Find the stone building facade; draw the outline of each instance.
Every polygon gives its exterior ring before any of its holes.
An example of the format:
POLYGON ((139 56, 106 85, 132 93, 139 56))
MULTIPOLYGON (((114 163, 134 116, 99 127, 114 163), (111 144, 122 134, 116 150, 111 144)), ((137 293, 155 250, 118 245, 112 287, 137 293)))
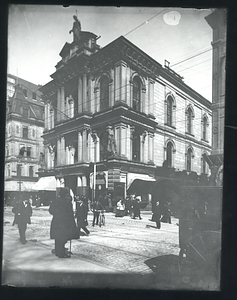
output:
POLYGON ((225 100, 225 92, 226 70, 226 46, 227 24, 227 14, 225 9, 215 9, 212 13, 205 18, 207 22, 213 30, 213 39, 212 43, 213 59, 213 67, 212 90, 212 128, 213 126, 212 135, 212 151, 210 156, 206 158, 212 172, 212 176, 214 180, 217 185, 222 185, 223 169, 224 140, 225 100))
POLYGON ((51 75, 52 80, 41 88, 45 105, 45 130, 43 135, 45 150, 45 158, 44 167, 41 172, 40 176, 55 176, 57 180, 57 186, 68 186, 75 193, 91 195, 93 189, 102 194, 110 193, 113 197, 120 196, 125 197, 136 179, 140 179, 144 182, 155 180, 157 166, 161 166, 194 172, 208 174, 209 170, 207 165, 202 156, 204 153, 209 154, 211 149, 211 140, 212 122, 211 103, 184 83, 183 78, 170 69, 168 65, 163 66, 122 36, 118 38, 103 48, 97 44, 97 36, 90 32, 80 31, 80 38, 64 45, 60 53, 61 59, 56 66, 56 71, 51 75))
POLYGON ((5 198, 8 202, 19 196, 19 191, 26 196, 29 197, 32 192, 32 187, 38 180, 38 171, 44 151, 42 135, 44 130, 44 105, 42 102, 41 94, 38 90, 39 86, 17 77, 13 75, 8 74, 7 87, 7 100, 6 123, 5 156, 5 198))

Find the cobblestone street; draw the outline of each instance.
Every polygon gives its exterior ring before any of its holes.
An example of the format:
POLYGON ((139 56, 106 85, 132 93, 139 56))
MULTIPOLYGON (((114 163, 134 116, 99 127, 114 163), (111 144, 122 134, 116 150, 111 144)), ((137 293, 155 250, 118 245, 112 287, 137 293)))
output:
MULTIPOLYGON (((142 216, 142 220, 132 219, 128 216, 120 218, 116 218, 113 213, 105 213, 106 225, 101 227, 98 226, 92 227, 92 213, 89 213, 88 220, 89 225, 88 228, 91 232, 89 236, 82 235, 80 240, 73 240, 71 245, 72 253, 76 256, 110 266, 110 267, 122 272, 147 273, 152 273, 152 270, 143 262, 149 259, 158 256, 169 254, 178 255, 179 251, 178 242, 178 232, 177 219, 172 219, 172 224, 162 223, 162 228, 159 230, 155 228, 155 223, 150 221, 151 213, 145 212, 142 216)), ((32 224, 28 225, 27 234, 28 239, 42 243, 52 249, 54 248, 54 241, 49 239, 49 232, 52 216, 48 213, 47 208, 34 208, 32 219, 32 224)), ((17 226, 12 226, 13 215, 10 208, 6 208, 5 213, 5 222, 4 232, 12 235, 18 238, 18 231, 17 226)))
MULTIPOLYGON (((116 274, 120 274, 119 280, 116 278, 116 284, 112 287, 125 287, 125 277, 128 284, 127 288, 146 288, 163 289, 188 288, 178 273, 177 265, 179 252, 177 219, 172 217, 172 224, 162 223, 160 231, 155 228, 155 223, 150 220, 151 216, 151 212, 142 212, 142 220, 132 219, 128 216, 122 217, 117 217, 112 213, 105 213, 106 222, 105 226, 100 227, 98 226, 92 227, 92 212, 88 216, 88 228, 90 231, 90 236, 82 235, 79 240, 72 240, 71 245, 72 256, 70 260, 60 260, 50 253, 54 246, 54 240, 50 240, 49 235, 50 225, 52 217, 49 213, 47 207, 41 207, 39 208, 33 208, 32 224, 28 225, 26 235, 28 242, 26 246, 33 244, 43 247, 52 260, 66 273, 75 272, 75 268, 78 273, 83 272, 80 269, 82 261, 95 264, 100 268, 107 268, 112 274, 110 279, 116 274)), ((19 248, 25 246, 16 244, 19 237, 17 226, 12 226, 13 216, 11 211, 11 207, 6 207, 4 215, 4 236, 12 237, 15 247, 14 251, 24 251, 19 248)), ((37 262, 35 268, 43 274, 43 265, 48 272, 50 268, 44 260, 37 262)), ((6 261, 11 262, 13 254, 4 252, 7 249, 3 248, 3 253, 6 261)), ((101 271, 92 269, 90 276, 101 271)), ((36 254, 32 250, 30 255, 34 256, 36 254)), ((70 248, 70 243, 68 242, 66 247, 70 248)), ((93 281, 86 281, 86 285, 93 281)), ((10 270, 15 270, 13 265, 10 270)), ((106 281, 109 286, 108 277, 106 281)))

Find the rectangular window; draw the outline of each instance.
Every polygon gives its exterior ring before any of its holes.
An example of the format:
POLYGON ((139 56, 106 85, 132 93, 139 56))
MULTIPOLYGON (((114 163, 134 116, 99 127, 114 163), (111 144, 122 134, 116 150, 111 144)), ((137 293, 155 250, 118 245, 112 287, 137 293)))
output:
POLYGON ((20 177, 21 175, 21 164, 17 164, 17 176, 20 177))
POLYGON ((24 107, 23 108, 23 118, 28 119, 28 109, 24 107))
POLYGON ((36 94, 34 91, 32 97, 35 101, 37 99, 36 94))
POLYGON ((23 138, 27 139, 28 137, 28 127, 23 127, 23 138))
POLYGON ((25 89, 23 89, 24 96, 27 97, 27 90, 25 89))
POLYGON ((27 157, 30 157, 31 155, 31 147, 27 147, 27 157))
POLYGON ((33 177, 33 166, 29 166, 29 177, 33 177))

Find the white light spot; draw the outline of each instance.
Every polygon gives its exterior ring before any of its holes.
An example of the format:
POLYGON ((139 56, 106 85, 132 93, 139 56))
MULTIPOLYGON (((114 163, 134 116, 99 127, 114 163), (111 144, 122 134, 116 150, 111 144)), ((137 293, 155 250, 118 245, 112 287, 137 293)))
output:
POLYGON ((179 12, 175 11, 170 11, 172 12, 169 12, 163 15, 164 22, 169 25, 174 26, 178 25, 181 18, 181 14, 179 12))

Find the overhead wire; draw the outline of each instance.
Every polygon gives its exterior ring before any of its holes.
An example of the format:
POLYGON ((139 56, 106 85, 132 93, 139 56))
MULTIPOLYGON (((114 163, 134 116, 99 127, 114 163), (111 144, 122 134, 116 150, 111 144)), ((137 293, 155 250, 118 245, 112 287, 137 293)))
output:
POLYGON ((137 26, 133 29, 129 31, 129 32, 124 35, 125 36, 126 36, 136 30, 142 26, 146 24, 151 20, 157 16, 159 15, 166 10, 166 8, 164 9, 153 16, 144 22, 137 26))

